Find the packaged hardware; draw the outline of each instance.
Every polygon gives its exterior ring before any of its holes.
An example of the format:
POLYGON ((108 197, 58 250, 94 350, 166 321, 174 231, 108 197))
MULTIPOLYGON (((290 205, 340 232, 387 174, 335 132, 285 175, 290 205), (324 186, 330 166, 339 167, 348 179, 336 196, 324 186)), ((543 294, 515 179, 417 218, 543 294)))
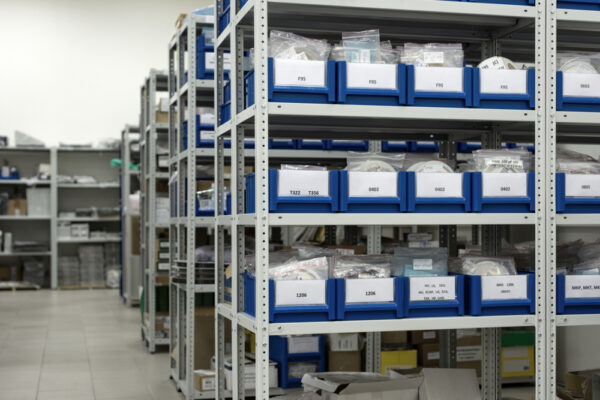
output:
POLYGON ((600 162, 589 155, 568 150, 562 149, 558 149, 557 154, 557 172, 562 172, 566 174, 600 174, 600 162))
POLYGON ((366 255, 344 256, 337 256, 333 258, 332 276, 335 278, 358 279, 385 278, 389 278, 391 274, 392 261, 389 255, 383 254, 381 255, 366 255))
POLYGON ((531 171, 533 165, 532 160, 532 155, 529 151, 522 149, 497 149, 489 150, 477 150, 473 152, 473 170, 488 173, 522 173, 531 171))
POLYGON ((394 252, 392 275, 397 276, 444 276, 448 275, 448 248, 413 248, 395 247, 394 252))
POLYGON ((452 162, 448 160, 436 158, 431 156, 410 154, 406 156, 404 163, 404 169, 407 171, 411 171, 417 173, 454 173, 454 166, 452 162))
POLYGON ((504 70, 515 70, 524 69, 524 64, 518 65, 511 60, 505 57, 493 56, 482 61, 477 67, 481 69, 504 70))
POLYGON ((425 44, 405 43, 402 49, 400 58, 402 63, 409 65, 413 65, 417 67, 447 67, 462 68, 464 64, 464 54, 461 43, 431 43, 425 44))
POLYGON ((326 280, 329 276, 329 262, 327 257, 318 257, 313 259, 303 260, 292 259, 284 264, 269 268, 269 278, 276 280, 326 280))
POLYGON ((558 68, 561 71, 567 73, 592 74, 597 74, 600 63, 600 53, 582 53, 566 52, 557 54, 558 68))
POLYGON ((474 256, 465 256, 460 258, 458 263, 452 263, 452 272, 468 275, 492 276, 509 275, 517 275, 514 258, 510 257, 496 257, 474 256), (455 270, 455 266, 458 266, 458 270, 455 270))
POLYGON ((350 171, 375 172, 394 172, 402 170, 404 163, 405 155, 400 153, 396 154, 392 153, 360 152, 348 152, 347 161, 347 170, 350 171))
POLYGON ((332 47, 324 40, 310 39, 293 33, 274 30, 270 31, 269 46, 269 56, 278 59, 304 60, 321 61, 327 61, 332 47))

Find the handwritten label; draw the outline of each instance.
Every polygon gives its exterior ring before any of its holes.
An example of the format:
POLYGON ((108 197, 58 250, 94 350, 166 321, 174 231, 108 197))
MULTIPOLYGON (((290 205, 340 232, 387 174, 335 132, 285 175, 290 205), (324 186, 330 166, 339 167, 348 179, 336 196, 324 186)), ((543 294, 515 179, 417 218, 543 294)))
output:
POLYGON ((563 96, 582 97, 600 97, 600 74, 582 73, 563 73, 563 96))
POLYGON ((348 178, 349 183, 348 194, 349 197, 397 197, 398 195, 397 185, 398 179, 398 172, 375 172, 353 171, 348 171, 348 178))
POLYGON ((381 64, 359 63, 347 63, 347 87, 353 89, 389 89, 393 90, 398 88, 397 77, 397 64, 381 64))
POLYGON ((496 94, 527 94, 527 70, 508 70, 480 69, 480 89, 481 93, 496 94))
POLYGON ((600 298, 600 275, 570 275, 565 277, 565 298, 600 298))
POLYGON ((482 285, 481 290, 482 296, 482 300, 504 300, 527 299, 527 282, 528 276, 524 275, 509 275, 505 276, 481 276, 482 285))
POLYGON ((292 170, 280 170, 278 182, 278 195, 281 197, 296 197, 300 196, 315 197, 329 197, 329 171, 314 171, 292 170))
POLYGON ((293 280, 291 281, 275 281, 275 306, 296 305, 319 305, 326 304, 326 280, 293 280))
POLYGON ((441 301, 456 300, 456 281, 455 277, 410 277, 410 301, 441 301))
POLYGON ((430 67, 415 67, 415 91, 422 92, 464 92, 463 77, 463 68, 430 67))
POLYGON ((326 87, 326 63, 322 61, 292 60, 288 59, 274 59, 274 86, 292 86, 315 87, 326 87))
POLYGON ((600 197, 600 175, 590 174, 566 174, 565 179, 565 193, 566 197, 600 197))
POLYGON ((394 302, 394 284, 395 280, 391 278, 376 279, 346 279, 346 303, 371 303, 394 302))
POLYGON ((527 173, 482 173, 482 193, 483 197, 527 197, 527 173))
POLYGON ((463 193, 462 187, 463 173, 416 173, 416 197, 423 198, 457 198, 462 197, 463 193))

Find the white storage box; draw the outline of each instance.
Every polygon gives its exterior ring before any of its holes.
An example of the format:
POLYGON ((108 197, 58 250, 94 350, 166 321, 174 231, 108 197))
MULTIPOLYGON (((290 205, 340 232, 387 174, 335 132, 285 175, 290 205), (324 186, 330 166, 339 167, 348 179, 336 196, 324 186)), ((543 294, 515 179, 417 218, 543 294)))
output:
POLYGON ((27 206, 27 212, 28 216, 39 216, 48 217, 51 213, 50 209, 51 205, 50 194, 50 188, 26 188, 27 206))
MULTIPOLYGON (((254 362, 246 358, 245 362, 244 375, 245 389, 255 389, 256 366, 254 362)), ((225 385, 227 390, 232 390, 232 369, 231 358, 226 358, 224 361, 225 385)), ((269 366, 269 387, 273 388, 278 387, 278 370, 277 363, 270 361, 269 366)))

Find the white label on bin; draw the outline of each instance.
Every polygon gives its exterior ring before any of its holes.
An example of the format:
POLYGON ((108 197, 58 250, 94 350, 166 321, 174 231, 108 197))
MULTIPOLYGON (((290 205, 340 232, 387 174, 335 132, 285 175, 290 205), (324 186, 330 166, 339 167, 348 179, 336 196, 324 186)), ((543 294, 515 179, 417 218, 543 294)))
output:
POLYGON ((481 276, 481 282, 482 300, 506 300, 527 299, 527 275, 508 275, 506 276, 481 276))
POLYGON ((569 276, 565 276, 565 298, 600 298, 600 276, 596 275, 571 275, 569 276))
POLYGON ((566 174, 565 179, 565 193, 566 197, 600 197, 600 175, 592 174, 566 174))
POLYGON ((463 196, 463 173, 416 173, 416 197, 423 198, 458 198, 463 196))
POLYGON ((388 141, 389 144, 406 145, 407 143, 407 141, 388 141))
POLYGON ((371 303, 394 302, 394 278, 385 278, 379 279, 375 278, 373 279, 345 279, 346 291, 345 300, 347 304, 354 303, 371 303))
POLYGON ((481 93, 492 94, 527 94, 527 70, 505 70, 483 69, 480 72, 480 89, 481 93))
POLYGON ((215 132, 213 131, 208 131, 202 130, 204 131, 200 131, 200 139, 203 140, 214 140, 215 138, 215 132))
POLYGON ((347 88, 368 89, 397 89, 398 85, 397 80, 397 64, 381 64, 359 63, 347 63, 347 88))
POLYGON ((580 97, 600 97, 600 74, 584 73, 563 73, 563 96, 580 97))
POLYGON ((431 259, 414 259, 413 262, 413 270, 433 270, 433 260, 431 259))
POLYGON ((373 197, 377 198, 384 197, 398 197, 397 185, 398 177, 398 172, 375 172, 353 171, 348 171, 348 178, 349 183, 348 194, 349 197, 373 197))
POLYGON ((431 353, 427 353, 427 360, 439 360, 440 358, 440 352, 429 352, 431 353))
POLYGON ((294 86, 317 87, 326 87, 326 63, 323 61, 299 60, 280 59, 274 59, 274 86, 294 86))
POLYGON ((456 300, 456 277, 410 277, 410 301, 441 301, 456 300))
POLYGON ((482 193, 483 197, 527 197, 527 173, 482 173, 482 193))
POLYGON ((165 270, 169 270, 169 264, 168 262, 166 263, 158 263, 158 270, 165 271, 165 270))
POLYGON ((329 171, 314 171, 292 170, 280 170, 278 182, 278 196, 283 197, 307 196, 308 197, 329 197, 329 171))
POLYGON ((415 67, 415 91, 422 92, 463 92, 464 88, 463 83, 463 68, 430 67, 415 67))
POLYGON ((482 360, 482 345, 475 345, 473 346, 457 346, 456 351, 456 361, 459 362, 477 361, 482 360))
POLYGON ((275 281, 275 306, 296 305, 321 305, 326 304, 326 280, 293 280, 291 281, 275 281))
MULTIPOLYGON (((206 52, 205 55, 205 69, 210 70, 214 70, 216 66, 216 60, 215 53, 213 52, 206 52)), ((229 53, 224 53, 223 56, 223 69, 229 71, 231 67, 231 54, 229 53)))
POLYGON ((424 52, 424 63, 427 64, 443 64, 444 62, 444 52, 438 51, 440 52, 424 52))
POLYGON ((308 336, 296 336, 288 337, 288 354, 311 353, 319 353, 319 336, 310 335, 308 336))

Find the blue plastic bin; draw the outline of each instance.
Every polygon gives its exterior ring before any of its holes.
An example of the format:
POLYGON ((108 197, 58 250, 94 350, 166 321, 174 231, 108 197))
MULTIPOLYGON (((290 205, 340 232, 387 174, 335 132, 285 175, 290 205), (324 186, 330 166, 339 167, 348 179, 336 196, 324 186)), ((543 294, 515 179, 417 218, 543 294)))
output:
POLYGON ((471 67, 463 67, 463 87, 462 91, 456 92, 416 91, 415 87, 415 66, 409 64, 407 67, 407 105, 414 106, 439 107, 472 107, 472 84, 473 72, 471 67))
POLYGON ((439 143, 431 141, 410 141, 408 143, 409 147, 409 151, 415 153, 439 153, 439 143))
POLYGON ((472 212, 505 213, 529 213, 535 211, 535 173, 531 172, 527 173, 526 183, 527 187, 527 196, 523 197, 483 197, 483 176, 481 172, 471 172, 472 212))
POLYGON ((469 315, 478 316, 508 315, 531 314, 535 312, 535 276, 532 272, 527 274, 520 275, 526 282, 527 298, 522 299, 500 300, 482 300, 482 279, 494 279, 498 277, 486 277, 470 275, 465 275, 465 282, 467 301, 466 313, 469 315))
POLYGON ((404 287, 401 277, 392 278, 394 285, 394 301, 390 302, 374 303, 346 303, 346 282, 350 280, 341 278, 335 279, 336 283, 336 299, 337 320, 368 320, 391 319, 402 318, 403 309, 402 305, 403 299, 402 292, 404 287))
POLYGON ((296 149, 297 147, 297 140, 293 139, 269 139, 269 148, 272 149, 296 149))
POLYGON ((223 104, 220 105, 220 124, 223 124, 227 122, 231 119, 231 81, 225 81, 223 89, 223 104))
POLYGON ((557 110, 564 111, 596 112, 600 111, 600 92, 597 97, 578 97, 564 96, 563 91, 564 75, 562 71, 557 71, 557 110))
MULTIPOLYGON (((556 296, 557 302, 557 314, 600 314, 600 298, 566 298, 566 276, 561 274, 557 276, 557 292, 556 296)), ((589 277, 593 277, 593 275, 588 275, 589 277)), ((584 274, 579 276, 585 276, 584 274)))
POLYGON ((527 79, 526 88, 526 94, 513 94, 491 93, 481 93, 481 70, 478 68, 473 68, 473 107, 481 108, 504 109, 535 109, 535 69, 528 69, 526 72, 527 79))
MULTIPOLYGON (((556 173, 556 213, 600 213, 600 197, 566 197, 566 175, 563 173, 556 173)), ((596 174, 591 176, 597 176, 596 174)))
POLYGON ((369 143, 368 140, 358 141, 333 140, 325 140, 324 142, 326 150, 345 151, 368 151, 369 147, 369 143))
MULTIPOLYGON (((247 137, 244 141, 244 148, 247 149, 254 149, 255 147, 255 141, 252 139, 247 139, 247 137)), ((231 148, 231 139, 225 139, 224 142, 224 148, 231 148)))
POLYGON ((296 143, 297 149, 314 150, 324 150, 328 148, 327 140, 316 140, 298 139, 296 143))
POLYGON ((558 8, 576 9, 585 10, 600 10, 600 0, 558 0, 557 5, 558 8))
MULTIPOLYGON (((199 203, 198 199, 196 198, 195 202, 196 212, 196 216, 205 216, 210 217, 214 216, 215 212, 214 209, 208 209, 200 210, 199 203)), ((224 212, 225 215, 230 215, 231 213, 231 195, 229 192, 226 197, 226 200, 224 212)))
POLYGON ((484 3, 503 4, 512 5, 535 5, 535 0, 465 0, 469 2, 484 3))
POLYGON ((271 336, 269 339, 269 358, 278 363, 279 382, 281 388, 297 388, 302 386, 301 382, 301 378, 289 378, 289 364, 297 362, 308 363, 313 363, 317 365, 317 372, 321 372, 325 371, 325 352, 324 335, 312 335, 318 338, 318 352, 306 353, 289 353, 289 341, 288 337, 282 336, 271 336))
POLYGON ((406 152, 410 151, 409 148, 409 142, 407 141, 383 141, 381 142, 382 148, 382 152, 406 152))
MULTIPOLYGON (((279 170, 275 169, 269 169, 269 211, 275 213, 330 213, 337 212, 339 207, 339 171, 328 171, 329 175, 329 196, 325 197, 295 196, 278 196, 278 184, 279 170)), ((255 213, 255 175, 252 173, 246 175, 246 213, 255 213)))
POLYGON ((223 12, 219 14, 219 19, 218 23, 219 29, 219 33, 223 32, 226 29, 230 22, 230 0, 224 0, 223 3, 223 12))
POLYGON ((7 177, 3 176, 0 176, 0 180, 16 180, 20 179, 20 176, 18 170, 15 170, 12 175, 7 177))
POLYGON ((406 174, 401 172, 397 172, 397 195, 394 197, 349 197, 349 176, 347 170, 339 171, 340 191, 339 195, 340 203, 339 209, 341 212, 360 213, 398 213, 406 211, 406 174))
POLYGON ((417 197, 416 175, 413 171, 405 172, 407 175, 407 212, 434 213, 461 213, 471 211, 471 178, 468 172, 463 173, 462 184, 462 197, 449 197, 445 198, 431 197, 417 197))
POLYGON ((403 316, 406 318, 425 317, 430 317, 459 316, 464 315, 465 310, 464 293, 464 275, 456 275, 449 277, 401 277, 404 284, 403 316), (418 279, 428 280, 429 279, 439 279, 442 278, 451 278, 455 280, 455 284, 456 298, 452 300, 422 301, 410 301, 410 291, 411 281, 418 279))
MULTIPOLYGON (((214 125, 208 125, 204 124, 204 125, 200 123, 200 116, 196 114, 196 148, 210 148, 214 147, 214 140, 201 140, 201 131, 210 131, 214 132, 214 125)), ((183 142, 184 150, 188 148, 188 121, 184 121, 183 126, 184 131, 183 136, 183 142)))
MULTIPOLYGON (((327 321, 335 319, 335 279, 328 279, 325 284, 326 296, 326 304, 320 305, 275 306, 275 280, 269 279, 269 322, 273 323, 296 322, 308 322, 327 321)), ((255 277, 247 273, 244 273, 244 308, 246 313, 254 317, 256 313, 255 308, 255 277)))
POLYGON ((457 152, 460 153, 471 153, 474 151, 482 149, 481 143, 479 142, 457 142, 457 152))
MULTIPOLYGON (((396 89, 349 88, 347 80, 348 76, 348 63, 345 61, 340 61, 336 63, 337 75, 337 102, 345 104, 374 105, 381 105, 394 106, 406 104, 406 66, 403 64, 397 64, 395 73, 396 85, 396 89)), ((385 64, 375 64, 385 68, 390 68, 385 64)), ((358 64, 359 68, 363 64, 358 64)), ((376 78, 372 80, 376 83, 376 78)))

